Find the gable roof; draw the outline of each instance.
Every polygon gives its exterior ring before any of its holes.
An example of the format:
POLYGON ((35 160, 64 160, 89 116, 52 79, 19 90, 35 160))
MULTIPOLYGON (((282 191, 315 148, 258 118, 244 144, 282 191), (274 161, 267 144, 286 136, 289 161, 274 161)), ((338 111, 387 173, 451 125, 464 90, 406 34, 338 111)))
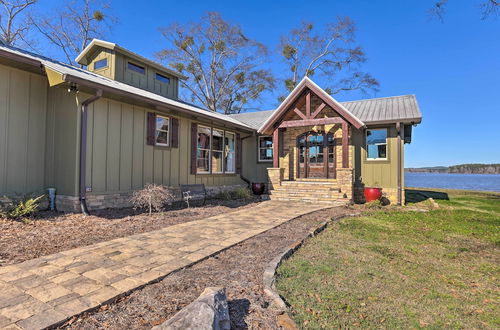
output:
MULTIPOLYGON (((377 98, 340 102, 342 105, 367 125, 371 125, 400 122, 408 124, 419 124, 422 120, 422 116, 415 95, 404 95, 398 96, 377 98)), ((262 111, 231 115, 231 116, 245 123, 254 129, 259 130, 263 123, 277 110, 269 110, 267 111, 262 111)))
POLYGON ((301 93, 308 88, 320 98, 329 106, 348 122, 358 129, 366 125, 358 118, 354 115, 340 103, 335 100, 332 96, 327 93, 310 79, 306 75, 299 83, 274 112, 266 120, 259 129, 258 132, 262 133, 271 129, 273 124, 280 119, 301 93))
POLYGON ((93 39, 77 57, 75 61, 80 64, 85 65, 89 65, 88 57, 92 55, 94 51, 100 47, 103 48, 115 51, 116 50, 123 54, 140 61, 145 63, 157 69, 168 73, 180 79, 187 79, 187 77, 158 63, 140 55, 127 49, 122 47, 115 43, 110 42, 98 39, 93 39))
POLYGON ((169 108, 181 112, 201 117, 207 120, 222 122, 231 126, 249 131, 254 131, 251 127, 230 116, 204 109, 181 101, 175 100, 108 78, 80 68, 74 67, 52 59, 20 49, 10 46, 0 45, 0 56, 31 65, 44 68, 46 72, 51 70, 60 75, 62 82, 70 82, 93 88, 102 90, 109 93, 128 97, 152 104, 154 106, 169 108))

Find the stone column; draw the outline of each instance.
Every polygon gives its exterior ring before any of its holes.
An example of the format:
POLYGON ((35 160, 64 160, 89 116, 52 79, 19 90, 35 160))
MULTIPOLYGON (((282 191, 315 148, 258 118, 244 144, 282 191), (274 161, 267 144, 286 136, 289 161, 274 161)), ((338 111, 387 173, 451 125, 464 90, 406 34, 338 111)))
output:
POLYGON ((271 190, 276 188, 274 187, 279 187, 284 178, 284 168, 269 168, 267 169, 268 173, 268 180, 269 178, 268 186, 269 184, 268 190, 271 190))
POLYGON ((337 171, 337 181, 343 198, 346 199, 352 200, 353 198, 353 169, 351 168, 338 168, 337 171))

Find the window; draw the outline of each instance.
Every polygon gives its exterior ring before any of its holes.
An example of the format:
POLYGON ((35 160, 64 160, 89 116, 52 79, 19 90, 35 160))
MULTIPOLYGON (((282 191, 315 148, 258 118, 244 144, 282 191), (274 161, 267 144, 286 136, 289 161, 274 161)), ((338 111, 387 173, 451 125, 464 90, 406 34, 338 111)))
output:
POLYGON ((207 127, 199 126, 198 127, 197 154, 197 173, 210 173, 210 166, 211 144, 211 129, 207 127))
POLYGON ((387 129, 370 129, 366 131, 366 143, 367 159, 387 159, 387 129))
POLYGON ((108 65, 108 59, 106 58, 99 60, 95 62, 94 63, 94 70, 96 70, 107 67, 108 65))
POLYGON ((272 137, 268 136, 260 136, 258 139, 258 160, 261 162, 269 162, 273 160, 273 146, 272 137))
POLYGON ((236 136, 234 133, 199 125, 197 131, 196 173, 213 173, 217 174, 228 173, 235 173, 235 148, 236 136))
POLYGON ((170 82, 170 78, 167 77, 158 73, 157 72, 155 76, 156 80, 157 80, 164 83, 169 84, 170 82))
POLYGON ((165 146, 169 146, 169 118, 160 116, 156 116, 155 138, 155 145, 165 146))
POLYGON ((225 169, 224 169, 226 173, 234 173, 235 171, 235 135, 236 134, 227 132, 226 131, 225 136, 224 158, 225 169))
POLYGON ((127 65, 128 69, 136 72, 141 74, 145 74, 145 68, 143 67, 130 62, 128 62, 127 65))

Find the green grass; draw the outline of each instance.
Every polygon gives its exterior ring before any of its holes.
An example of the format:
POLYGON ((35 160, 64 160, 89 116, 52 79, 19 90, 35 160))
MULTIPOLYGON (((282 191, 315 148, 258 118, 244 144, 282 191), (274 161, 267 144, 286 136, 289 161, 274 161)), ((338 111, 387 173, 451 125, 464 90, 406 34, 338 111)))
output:
POLYGON ((498 194, 447 191, 449 200, 437 200, 442 209, 425 212, 403 212, 399 210, 377 211, 361 217, 344 219, 330 226, 324 233, 309 241, 289 260, 283 263, 278 270, 277 288, 287 302, 291 304, 290 313, 300 327, 310 329, 351 328, 355 327, 370 328, 500 328, 499 292, 500 258, 500 214, 498 194))

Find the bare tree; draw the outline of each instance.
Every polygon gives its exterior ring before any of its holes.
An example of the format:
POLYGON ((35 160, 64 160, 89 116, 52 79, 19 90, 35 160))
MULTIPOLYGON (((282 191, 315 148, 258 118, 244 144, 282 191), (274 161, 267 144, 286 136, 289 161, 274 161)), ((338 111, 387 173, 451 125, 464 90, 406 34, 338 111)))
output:
POLYGON ((8 45, 15 45, 19 46, 23 43, 28 46, 33 42, 27 40, 27 36, 30 30, 30 25, 28 22, 27 10, 37 2, 37 0, 0 0, 0 38, 8 45))
POLYGON ((77 65, 74 60, 77 55, 88 45, 93 38, 100 38, 104 37, 106 33, 110 31, 112 22, 117 20, 105 12, 109 9, 108 3, 103 3, 98 0, 73 0, 66 3, 55 15, 39 19, 32 19, 33 24, 43 36, 47 38, 52 44, 62 50, 65 60, 68 64, 77 65))
POLYGON ((285 79, 285 86, 288 91, 293 90, 299 81, 304 77, 321 76, 326 78, 326 91, 332 95, 344 91, 360 90, 366 92, 370 90, 376 90, 380 83, 369 74, 359 71, 360 65, 366 61, 365 53, 361 47, 354 45, 355 39, 355 28, 354 23, 346 17, 337 19, 334 23, 327 25, 323 31, 317 31, 312 23, 303 22, 299 28, 293 30, 281 39, 280 50, 291 75, 285 79))
MULTIPOLYGON (((481 19, 485 19, 490 16, 498 14, 500 10, 500 0, 484 0, 479 6, 481 10, 481 19)), ((429 13, 431 17, 435 17, 444 22, 444 16, 445 16, 448 3, 448 0, 439 0, 434 3, 433 7, 429 9, 429 13)))
POLYGON ((269 90, 274 86, 274 79, 270 72, 259 67, 265 62, 267 55, 267 50, 265 46, 246 37, 239 26, 230 24, 222 19, 219 13, 209 12, 198 22, 185 25, 174 24, 160 30, 169 43, 169 47, 157 53, 158 58, 166 62, 180 73, 185 75, 189 78, 181 81, 181 86, 187 89, 192 102, 199 104, 213 111, 219 111, 225 113, 238 113, 246 110, 250 102, 258 100, 264 91, 269 90))

